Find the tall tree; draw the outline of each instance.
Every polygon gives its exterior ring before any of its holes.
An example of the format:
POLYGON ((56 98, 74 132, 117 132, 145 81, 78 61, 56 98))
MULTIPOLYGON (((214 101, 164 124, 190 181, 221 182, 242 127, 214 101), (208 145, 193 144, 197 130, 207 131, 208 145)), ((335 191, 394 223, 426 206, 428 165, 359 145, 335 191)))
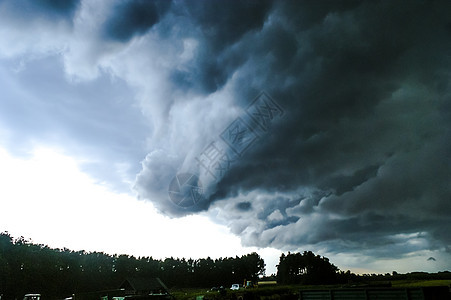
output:
POLYGON ((310 251, 304 251, 304 253, 289 253, 286 255, 282 254, 277 267, 277 279, 279 283, 286 284, 300 283, 305 284, 331 284, 337 282, 337 278, 338 268, 334 265, 330 263, 328 258, 319 256, 310 251))

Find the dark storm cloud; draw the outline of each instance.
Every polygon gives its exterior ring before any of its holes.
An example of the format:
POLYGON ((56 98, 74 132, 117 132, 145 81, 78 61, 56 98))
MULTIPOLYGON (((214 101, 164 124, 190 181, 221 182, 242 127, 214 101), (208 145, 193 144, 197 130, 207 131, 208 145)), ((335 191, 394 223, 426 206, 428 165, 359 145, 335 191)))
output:
POLYGON ((105 24, 104 33, 108 38, 122 42, 126 42, 136 35, 140 35, 144 34, 163 17, 171 6, 171 1, 167 0, 157 0, 153 1, 139 0, 125 0, 117 3, 113 9, 105 24))
POLYGON ((6 88, 2 124, 14 124, 16 141, 24 134, 24 147, 35 137, 42 140, 71 136, 87 144, 110 149, 108 156, 130 160, 148 151, 135 182, 138 198, 152 201, 161 212, 174 216, 203 212, 229 227, 247 245, 293 250, 310 247, 334 253, 343 252, 389 258, 399 258, 423 251, 440 251, 426 254, 440 259, 451 252, 450 220, 451 198, 451 23, 449 1, 135 1, 57 1, 0 1, 0 21, 7 30, 0 45, 0 56, 16 59, 19 69, 13 80, 4 60, 0 71, 5 87, 10 80, 28 88, 22 95, 19 88, 6 88), (190 170, 200 154, 211 142, 221 140, 220 135, 231 122, 244 115, 247 108, 261 91, 266 91, 284 111, 245 153, 235 159, 223 176, 215 180, 200 176, 207 199, 197 205, 181 209, 168 198, 168 187, 177 172, 190 170), (108 90, 98 100, 91 85, 82 85, 75 89, 61 79, 65 75, 86 80, 108 90), (44 57, 61 56, 66 74, 59 73, 44 57), (106 72, 121 79, 128 87, 104 81, 106 72), (138 107, 128 106, 118 97, 132 97, 138 107), (50 95, 49 82, 57 86, 50 95), (31 58, 18 62, 27 53, 31 58), (22 78, 31 73, 33 78, 22 78))
POLYGON ((404 243, 411 235, 423 231, 427 249, 440 249, 451 244, 445 233, 450 227, 451 189, 450 80, 451 58, 450 3, 445 1, 378 2, 364 1, 291 2, 285 1, 253 7, 256 3, 246 2, 238 15, 234 15, 239 5, 211 2, 207 5, 187 4, 200 43, 198 53, 185 71, 173 70, 173 85, 185 91, 215 92, 230 81, 233 74, 237 83, 233 87, 236 102, 245 108, 260 90, 266 90, 287 112, 259 142, 227 172, 208 201, 216 209, 224 208, 221 214, 235 232, 251 245, 295 248, 304 244, 321 244, 331 251, 350 251, 364 244, 370 249, 392 244, 391 250, 400 254, 421 249, 404 243), (257 201, 255 190, 265 196, 257 201), (301 227, 308 228, 308 232, 302 233, 301 227), (392 238, 404 233, 404 238, 392 238))
POLYGON ((249 202, 241 202, 236 205, 236 209, 240 210, 241 211, 247 211, 251 209, 252 204, 249 202))
MULTIPOLYGON (((152 201, 159 210, 171 216, 179 216, 203 211, 241 236, 245 245, 271 246, 286 250, 310 246, 330 252, 361 252, 368 256, 401 257, 412 252, 431 250, 451 253, 450 220, 451 198, 451 24, 449 1, 173 1, 85 1, 19 1, 0 1, 1 31, 0 56, 14 59, 18 70, 15 74, 3 59, 0 73, 5 89, 1 122, 5 127, 14 129, 9 137, 10 148, 27 148, 33 140, 77 140, 72 145, 88 144, 94 149, 108 149, 105 161, 135 161, 147 151, 134 185, 139 198, 152 201), (218 181, 202 181, 207 199, 196 206, 181 209, 169 200, 167 188, 175 174, 192 163, 206 146, 217 140, 228 124, 241 115, 256 96, 264 89, 285 111, 244 155, 238 158, 218 181), (90 85, 72 86, 62 79, 65 75, 90 81, 90 85), (104 79, 106 72, 123 80, 124 86, 104 79), (46 62, 47 57, 56 65, 56 57, 62 58, 66 74, 58 72, 62 67, 46 62), (133 98, 137 107, 127 105, 121 98, 133 98), (97 89, 106 89, 102 97, 97 98, 97 89)), ((101 174, 113 169, 106 163, 101 174)))
POLYGON ((62 14, 66 14, 73 15, 76 10, 78 5, 79 5, 80 0, 68 0, 64 1, 56 0, 37 0, 35 1, 30 1, 37 5, 39 5, 44 8, 50 11, 53 11, 62 14))
POLYGON ((69 0, 65 1, 53 0, 18 0, 14 1, 2 0, 0 3, 0 8, 7 9, 8 11, 21 18, 27 19, 31 17, 31 18, 35 18, 39 16, 49 19, 56 18, 65 18, 71 21, 80 3, 80 0, 69 0))
POLYGON ((237 1, 229 3, 225 6, 223 1, 217 0, 202 2, 195 1, 187 2, 186 8, 195 25, 200 27, 206 42, 214 52, 226 50, 224 48, 240 40, 248 32, 260 30, 265 20, 272 5, 272 1, 258 1, 254 0, 248 1, 237 1))
POLYGON ((212 93, 221 88, 227 81, 235 70, 243 63, 247 60, 250 53, 232 49, 233 45, 238 42, 247 35, 251 35, 260 30, 264 23, 272 6, 272 2, 268 1, 236 1, 226 4, 222 1, 217 0, 204 2, 194 1, 186 2, 186 6, 180 7, 177 12, 183 14, 186 10, 194 26, 194 32, 200 32, 199 38, 202 42, 202 46, 194 60, 190 63, 188 68, 184 70, 174 70, 172 73, 172 79, 174 83, 178 88, 182 87, 186 90, 193 89, 202 93, 212 93))

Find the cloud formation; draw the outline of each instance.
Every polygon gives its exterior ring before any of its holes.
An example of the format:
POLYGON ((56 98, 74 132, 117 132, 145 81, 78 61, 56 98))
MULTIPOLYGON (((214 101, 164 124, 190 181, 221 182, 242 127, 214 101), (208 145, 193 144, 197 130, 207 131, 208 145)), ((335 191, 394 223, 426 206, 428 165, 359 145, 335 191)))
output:
POLYGON ((104 25, 106 38, 110 38, 122 42, 128 42, 133 36, 145 34, 154 24, 158 23, 160 19, 167 11, 171 5, 171 1, 142 1, 125 1, 117 3, 104 25))
MULTIPOLYGON (((40 1, 42 10, 51 8, 61 16, 58 27, 48 25, 58 21, 40 20, 24 41, 31 40, 36 31, 54 32, 54 40, 41 35, 36 48, 25 42, 14 41, 12 33, 2 37, 13 43, 13 49, 0 46, 1 57, 17 57, 29 52, 61 56, 67 78, 76 82, 91 82, 107 75, 122 81, 133 91, 132 104, 138 106, 147 125, 144 150, 148 153, 144 158, 134 186, 139 198, 150 201, 162 212, 173 217, 202 212, 218 222, 227 224, 233 233, 241 236, 244 244, 263 247, 270 246, 286 250, 310 247, 330 253, 358 253, 366 257, 402 257, 428 250, 449 254, 451 250, 450 228, 451 188, 451 80, 451 20, 447 14, 451 5, 446 1, 412 1, 408 3, 361 1, 304 2, 284 1, 197 2, 188 1, 73 1, 66 7, 52 6, 50 1, 40 1), (239 117, 246 116, 246 109, 261 91, 266 91, 284 110, 284 116, 271 122, 271 129, 264 133, 259 131, 259 140, 241 156, 237 156, 220 178, 211 179, 195 161, 212 142, 222 143, 221 132, 239 117), (205 189, 205 202, 189 208, 180 208, 170 201, 167 188, 177 172, 198 172, 205 189)), ((2 16, 13 7, 9 1, 1 1, 2 16)), ((13 23, 12 17, 0 22, 13 23)), ((142 138, 143 131, 131 139, 142 138)))
MULTIPOLYGON (((234 233, 242 236, 245 244, 292 249, 304 244, 315 245, 331 252, 360 251, 363 246, 376 255, 399 255, 424 249, 438 249, 449 251, 451 241, 443 231, 451 226, 448 212, 450 208, 450 132, 449 79, 450 21, 444 12, 444 2, 415 2, 408 5, 352 1, 328 4, 282 2, 268 6, 258 22, 243 22, 248 30, 230 26, 221 26, 221 30, 209 29, 203 18, 204 11, 190 10, 194 25, 205 25, 199 33, 197 52, 209 51, 209 55, 189 61, 191 65, 208 73, 207 79, 202 72, 187 70, 193 85, 179 76, 170 77, 175 86, 182 86, 185 93, 220 94, 222 90, 232 89, 236 105, 244 109, 263 88, 289 112, 264 138, 233 166, 217 184, 214 194, 207 199, 212 217, 228 224, 234 233), (422 238, 421 246, 408 245, 413 236, 422 238)), ((216 24, 229 20, 226 15, 238 7, 222 10, 220 20, 216 24)), ((164 209, 172 204, 150 198, 164 209)), ((216 137, 209 135, 207 139, 197 138, 205 144, 216 137)), ((203 7, 211 16, 215 15, 213 7, 203 7)), ((138 180, 145 182, 142 172, 138 180)))

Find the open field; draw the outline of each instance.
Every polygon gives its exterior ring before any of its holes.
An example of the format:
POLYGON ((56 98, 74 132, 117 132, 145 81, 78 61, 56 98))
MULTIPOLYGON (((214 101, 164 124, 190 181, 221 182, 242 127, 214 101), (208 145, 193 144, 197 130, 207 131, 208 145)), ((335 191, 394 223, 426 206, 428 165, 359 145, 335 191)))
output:
POLYGON ((451 286, 451 279, 449 280, 402 280, 392 281, 392 286, 395 287, 419 287, 440 286, 451 286))
MULTIPOLYGON (((212 292, 205 288, 175 289, 171 290, 171 294, 178 300, 199 299, 235 299, 238 295, 252 291, 257 292, 261 299, 277 299, 294 297, 301 289, 305 290, 314 289, 316 290, 321 289, 334 289, 349 288, 349 285, 273 285, 269 286, 261 286, 257 288, 249 289, 241 289, 237 291, 233 291, 226 287, 226 294, 222 296, 219 292, 216 291, 212 292)), ((396 280, 391 282, 393 288, 412 288, 438 286, 451 286, 451 280, 396 280)), ((376 282, 372 282, 373 285, 376 282)))

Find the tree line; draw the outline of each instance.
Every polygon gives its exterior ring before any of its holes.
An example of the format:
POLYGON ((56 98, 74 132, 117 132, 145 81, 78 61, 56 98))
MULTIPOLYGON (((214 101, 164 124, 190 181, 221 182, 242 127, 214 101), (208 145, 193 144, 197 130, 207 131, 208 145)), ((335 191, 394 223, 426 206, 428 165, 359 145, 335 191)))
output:
MULTIPOLYGON (((214 259, 209 257, 198 259, 173 258, 155 259, 151 257, 136 257, 129 255, 111 255, 101 252, 74 251, 67 249, 56 249, 40 244, 35 244, 22 237, 15 239, 6 231, 0 234, 0 293, 1 299, 21 299, 25 293, 39 293, 47 299, 62 299, 73 294, 80 294, 97 291, 117 289, 126 278, 160 278, 169 288, 176 287, 182 288, 189 287, 210 288, 214 286, 230 287, 233 283, 241 283, 245 280, 256 281, 265 274, 265 262, 256 252, 240 256, 214 259)), ((349 271, 341 271, 325 257, 316 255, 310 252, 281 254, 277 268, 277 274, 265 277, 265 279, 276 280, 278 284, 302 284, 306 285, 325 284, 357 284, 404 279, 451 279, 451 272, 446 271, 433 274, 419 272, 403 274, 399 274, 395 271, 391 274, 371 274, 357 275, 349 271)))
POLYGON ((279 284, 325 285, 332 284, 337 284, 353 286, 379 286, 377 285, 391 286, 391 281, 398 280, 444 280, 451 279, 451 272, 445 271, 435 273, 419 272, 414 272, 403 274, 396 272, 381 274, 355 274, 349 271, 341 271, 325 257, 317 255, 310 251, 305 251, 302 253, 290 253, 281 255, 277 269, 276 279, 279 284))
POLYGON ((241 256, 213 259, 209 257, 200 259, 168 258, 162 260, 149 257, 136 257, 128 255, 111 255, 101 252, 74 251, 67 249, 54 249, 42 244, 35 244, 22 237, 15 239, 5 232, 0 234, 0 295, 4 294, 2 299, 22 298, 25 293, 40 293, 46 298, 64 298, 73 294, 112 289, 117 289, 126 278, 140 277, 145 278, 159 277, 168 287, 210 287, 223 285, 227 287, 234 283, 242 283, 244 279, 256 281, 265 271, 265 265, 263 259, 255 252, 241 256))

